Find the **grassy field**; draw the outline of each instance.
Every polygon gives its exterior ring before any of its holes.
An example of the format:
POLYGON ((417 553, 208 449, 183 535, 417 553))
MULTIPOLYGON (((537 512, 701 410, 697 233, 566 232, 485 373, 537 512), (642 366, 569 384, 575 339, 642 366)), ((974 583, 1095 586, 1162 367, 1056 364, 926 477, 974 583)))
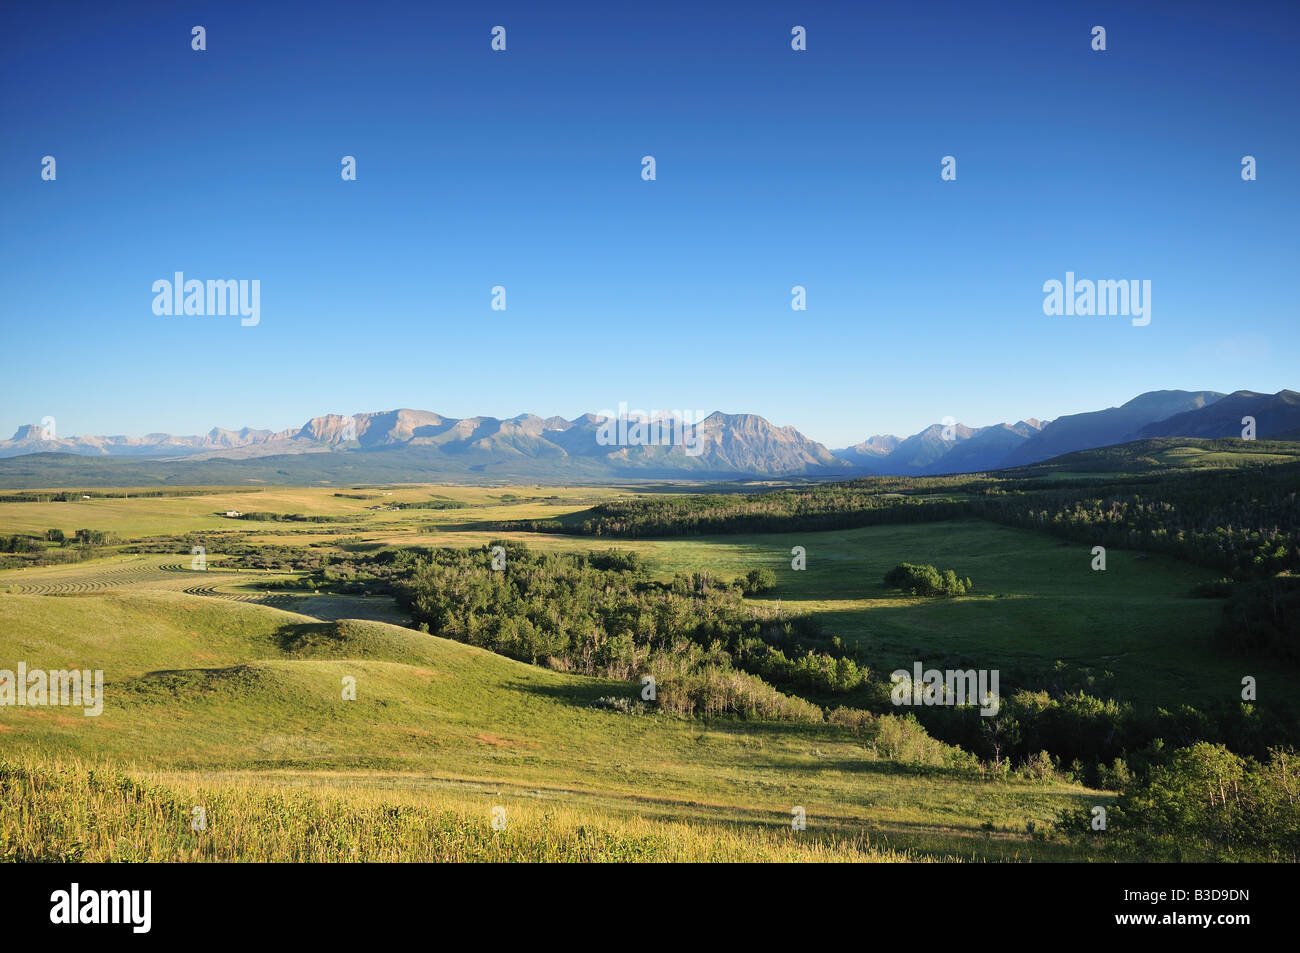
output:
POLYGON ((1209 641, 1222 611, 1219 601, 1189 598, 1191 587, 1214 574, 1165 557, 1115 550, 1107 554, 1107 571, 1092 571, 1090 549, 1041 535, 978 521, 933 524, 885 526, 838 532, 653 541, 646 554, 664 571, 684 567, 735 576, 754 566, 767 566, 777 574, 778 586, 766 599, 797 610, 815 613, 832 633, 865 649, 877 667, 910 667, 913 660, 972 659, 980 668, 1039 669, 1060 661, 1091 671, 1098 688, 1113 696, 1164 705, 1221 697, 1239 689, 1240 675, 1226 668, 1209 641), (903 561, 930 563, 972 578, 977 585, 974 596, 941 600, 902 597, 882 582, 886 571, 903 561), (797 544, 807 549, 807 570, 792 571, 790 549, 797 544))
POLYGON ((168 497, 94 498, 59 502, 0 502, 0 527, 6 532, 38 532, 57 527, 68 533, 83 527, 132 538, 162 534, 200 533, 206 531, 255 530, 299 537, 344 524, 308 524, 250 523, 225 518, 225 511, 295 513, 332 517, 351 516, 370 532, 409 529, 420 523, 431 522, 456 526, 488 519, 546 518, 586 508, 601 500, 632 496, 636 493, 607 488, 398 486, 387 487, 331 488, 270 487, 261 489, 233 488, 227 493, 205 491, 203 495, 168 497), (464 510, 370 510, 398 503, 426 502, 444 498, 467 504, 464 510))
MULTIPOLYGON (((473 840, 498 805, 519 813, 525 856, 575 857, 574 830, 586 826, 612 834, 612 860, 625 840, 654 858, 740 856, 752 847, 756 856, 873 859, 907 857, 1018 859, 1067 857, 1064 846, 1031 840, 1025 824, 1044 825, 1073 798, 1106 804, 1107 795, 1064 784, 982 781, 915 763, 907 750, 882 750, 879 736, 831 727, 693 720, 601 710, 592 706, 603 696, 630 696, 639 686, 552 672, 382 622, 326 623, 274 609, 170 592, 118 591, 65 597, 14 595, 0 596, 0 631, 6 632, 5 652, 35 667, 98 666, 106 670, 105 711, 99 718, 55 707, 0 708, 5 757, 35 759, 22 776, 83 812, 110 811, 110 816, 86 828, 88 857, 114 856, 117 830, 143 821, 82 800, 73 781, 79 765, 106 765, 160 787, 162 803, 210 798, 225 811, 267 796, 282 813, 306 794, 360 815, 382 803, 423 809, 421 825, 449 815, 464 819, 471 856, 497 857, 501 847, 473 840), (786 835, 793 807, 804 807, 810 820, 805 842, 786 835), (343 678, 356 679, 356 701, 342 699, 343 678)), ((386 857, 357 833, 337 850, 272 838, 257 856, 292 860, 298 850, 337 859, 386 857)), ((171 819, 139 848, 149 857, 185 857, 193 847, 171 819)), ((199 856, 237 857, 242 836, 257 844, 256 821, 246 818, 199 856)), ((32 812, 6 812, 5 837, 39 854, 32 812)))
MULTIPOLYGON (((635 698, 640 686, 546 670, 413 631, 391 598, 261 591, 271 573, 223 569, 221 546, 212 547, 206 572, 192 571, 186 553, 120 555, 67 565, 0 571, 0 666, 103 668, 106 710, 98 718, 61 708, 1 707, 0 858, 165 859, 592 859, 1061 860, 1079 856, 1063 842, 1040 834, 1067 804, 1109 804, 1113 796, 1058 781, 998 780, 950 771, 893 731, 718 719, 713 721, 608 710, 601 698, 635 698), (208 832, 190 831, 187 812, 199 804, 209 813, 208 832), (808 830, 789 830, 794 806, 807 810, 808 830), (495 806, 511 818, 504 833, 489 824, 495 806), (356 700, 342 698, 344 679, 355 679, 356 700)), ((1111 551, 1106 572, 1092 572, 1087 548, 977 520, 812 533, 616 542, 643 554, 656 576, 703 570, 728 580, 758 566, 774 569, 778 585, 764 601, 812 613, 881 669, 965 659, 983 668, 1046 670, 1060 660, 1096 678, 1097 693, 1152 704, 1197 703, 1237 691, 1240 677, 1209 646, 1221 603, 1187 595, 1207 572, 1163 557, 1111 551), (901 561, 930 562, 976 580, 975 595, 949 600, 912 599, 886 590, 882 575, 901 561), (807 550, 807 570, 792 571, 790 549, 807 550)), ((234 539, 343 551, 387 545, 480 545, 498 537, 484 522, 561 515, 629 491, 528 487, 423 487, 267 490, 229 495, 0 504, 0 532, 90 528, 130 538, 222 531, 234 539), (342 539, 335 523, 250 523, 214 515, 230 509, 356 517, 342 539), (441 498, 464 502, 462 509, 388 511, 365 508, 441 498)), ((611 544, 587 538, 510 534, 543 551, 585 551, 611 544)), ((1256 672, 1264 683, 1293 673, 1256 672)))
MULTIPOLYGON (((917 658, 967 657, 988 668, 1040 668, 1061 661, 1086 670, 1111 696, 1164 705, 1221 697, 1240 684, 1240 674, 1224 668, 1208 642, 1221 612, 1219 602, 1187 598, 1192 587, 1214 574, 1165 557, 1117 550, 1109 552, 1106 572, 1091 571, 1091 550, 1042 535, 978 521, 870 527, 837 532, 616 541, 616 547, 640 552, 662 579, 681 571, 705 571, 729 579, 761 566, 775 570, 779 585, 769 598, 791 609, 816 613, 830 631, 870 653, 877 667, 909 666, 917 658), (956 600, 905 599, 886 589, 883 574, 902 561, 932 563, 976 580, 976 595, 956 600), (791 548, 806 548, 807 570, 791 570, 791 548)), ((401 487, 358 490, 270 488, 253 493, 179 498, 0 504, 0 532, 83 526, 123 536, 238 531, 247 543, 322 547, 325 552, 390 545, 475 546, 497 539, 516 539, 542 551, 588 551, 612 544, 588 538, 493 531, 482 523, 563 515, 627 493, 610 489, 536 488, 401 487), (357 523, 346 525, 302 523, 251 523, 212 515, 228 506, 260 511, 354 517, 357 523), (374 511, 365 507, 440 498, 466 503, 465 509, 374 511), (342 492, 375 497, 355 500, 335 495, 342 492)), ((338 619, 343 614, 403 622, 394 609, 333 597, 259 593, 257 573, 221 574, 221 537, 214 536, 209 547, 209 575, 196 583, 185 559, 123 557, 122 564, 75 565, 0 572, 0 591, 56 593, 127 584, 174 588, 296 608, 304 599, 317 605, 309 614, 338 619)))
POLYGON ((928 858, 875 845, 870 833, 839 834, 829 829, 794 832, 780 826, 698 819, 683 820, 613 811, 587 800, 535 791, 496 790, 419 778, 304 774, 195 776, 124 773, 72 763, 55 766, 31 760, 0 766, 0 802, 7 820, 0 827, 0 861, 156 862, 160 861, 397 862, 529 861, 550 862, 920 861, 928 858), (193 830, 195 808, 203 809, 203 830, 193 830), (502 829, 492 827, 493 811, 504 811, 502 829))

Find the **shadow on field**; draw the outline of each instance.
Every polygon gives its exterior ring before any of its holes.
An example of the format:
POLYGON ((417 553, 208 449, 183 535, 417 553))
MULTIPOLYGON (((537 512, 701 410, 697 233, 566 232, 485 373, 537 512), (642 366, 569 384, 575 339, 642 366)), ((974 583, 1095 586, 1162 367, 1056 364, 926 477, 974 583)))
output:
POLYGON ((297 654, 305 650, 328 645, 341 645, 344 641, 339 632, 337 626, 332 622, 289 624, 280 627, 273 635, 279 649, 287 654, 297 654))
MULTIPOLYGON (((614 681, 593 681, 569 682, 557 685, 540 685, 534 682, 519 680, 506 683, 505 689, 552 699, 568 704, 592 708, 602 698, 627 694, 628 699, 639 697, 640 686, 636 687, 636 694, 632 694, 626 684, 614 681)), ((629 717, 637 717, 629 713, 629 717)))
POLYGON ((788 748, 770 752, 770 763, 780 763, 783 770, 811 775, 835 773, 899 777, 970 780, 969 773, 949 767, 906 763, 873 756, 868 750, 874 735, 835 725, 744 719, 736 716, 692 717, 675 715, 650 709, 642 712, 618 710, 599 702, 612 698, 639 699, 640 686, 622 682, 548 686, 516 680, 505 687, 511 690, 557 700, 566 704, 606 711, 615 716, 687 731, 694 734, 696 742, 703 746, 729 741, 740 746, 760 740, 808 745, 806 752, 788 748), (820 754, 815 747, 819 744, 858 745, 864 751, 861 758, 829 758, 820 754))

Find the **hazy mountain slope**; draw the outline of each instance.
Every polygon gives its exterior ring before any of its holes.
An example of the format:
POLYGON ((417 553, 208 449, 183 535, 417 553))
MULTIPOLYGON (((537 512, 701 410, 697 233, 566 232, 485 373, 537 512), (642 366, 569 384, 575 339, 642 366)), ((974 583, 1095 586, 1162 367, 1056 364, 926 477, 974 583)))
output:
MULTIPOLYGON (((800 473, 821 469, 848 470, 847 466, 822 445, 805 437, 792 426, 776 427, 760 416, 749 414, 727 414, 716 412, 710 415, 695 428, 693 439, 701 449, 699 459, 710 469, 729 469, 740 472, 800 473)), ((673 448, 674 454, 686 455, 686 448, 673 448)))
POLYGON ((10 441, 0 441, 0 457, 43 452, 65 452, 96 456, 164 457, 227 451, 245 447, 262 446, 274 436, 271 431, 246 428, 236 431, 214 428, 206 434, 194 436, 178 436, 162 433, 155 433, 137 437, 120 435, 59 437, 56 432, 54 439, 49 439, 43 427, 35 424, 20 426, 10 441))
POLYGON ((921 473, 929 474, 968 473, 996 469, 1008 454, 1039 432, 1042 425, 1036 420, 1030 419, 1013 425, 1004 423, 982 428, 972 433, 969 439, 954 444, 945 454, 922 468, 921 473))
POLYGON ((1242 418, 1248 416, 1255 417, 1256 437, 1261 438, 1276 436, 1300 428, 1300 393, 1287 389, 1271 395, 1242 390, 1235 392, 1208 406, 1184 412, 1145 426, 1133 434, 1134 438, 1177 436, 1210 438, 1242 436, 1242 418))
MULTIPOLYGON (((851 467, 791 427, 776 427, 757 415, 714 413, 699 424, 683 446, 680 429, 662 437, 674 444, 610 445, 602 442, 602 420, 589 414, 572 421, 525 414, 505 421, 489 417, 452 419, 428 412, 403 409, 384 413, 317 417, 297 429, 274 434, 262 430, 260 442, 223 450, 169 454, 166 458, 126 459, 116 453, 97 453, 92 462, 84 452, 26 452, 11 446, 9 459, 0 460, 0 487, 198 484, 395 482, 508 480, 566 482, 600 482, 618 478, 667 479, 682 477, 721 479, 744 477, 851 474, 851 467)), ((64 449, 60 441, 36 443, 39 436, 20 431, 16 444, 64 449)))
POLYGON ((887 468, 884 472, 895 474, 919 473, 952 451, 957 444, 971 439, 977 431, 962 424, 951 425, 950 436, 954 439, 945 439, 945 425, 934 424, 924 430, 901 441, 897 447, 886 459, 887 468))
POLYGON ((1216 392, 1204 391, 1193 392, 1170 390, 1144 393, 1120 406, 1093 412, 1063 416, 1053 421, 1009 453, 999 464, 1005 467, 1024 465, 1074 451, 1099 447, 1122 442, 1145 426, 1183 412, 1213 404, 1225 395, 1216 392))
MULTIPOLYGON (((948 474, 1022 466, 1076 451, 1162 436, 1209 437, 1240 436, 1242 416, 1255 416, 1260 439, 1300 431, 1300 394, 1289 390, 1272 395, 1239 390, 1227 398, 1217 392, 1158 391, 1142 394, 1118 408, 1066 416, 1045 424, 1032 418, 980 428, 935 424, 907 438, 881 434, 833 453, 791 426, 777 427, 758 415, 714 412, 688 432, 685 446, 679 426, 656 438, 610 440, 614 425, 591 413, 570 420, 526 414, 507 419, 482 416, 458 419, 409 408, 347 416, 328 413, 284 431, 215 428, 200 437, 171 435, 55 437, 39 425, 25 425, 0 446, 0 486, 108 485, 100 476, 114 474, 108 483, 257 483, 464 480, 502 480, 598 482, 610 478, 645 479, 948 474)), ((623 437, 642 424, 627 420, 623 437)))
POLYGON ((881 464, 901 443, 903 439, 893 435, 875 435, 853 446, 832 451, 835 457, 856 466, 871 469, 881 464))

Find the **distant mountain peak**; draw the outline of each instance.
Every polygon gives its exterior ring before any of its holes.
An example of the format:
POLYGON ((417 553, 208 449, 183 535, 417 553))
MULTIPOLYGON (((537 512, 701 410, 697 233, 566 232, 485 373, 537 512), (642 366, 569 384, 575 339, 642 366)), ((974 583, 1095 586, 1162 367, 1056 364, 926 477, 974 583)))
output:
POLYGON ((244 427, 232 431, 215 426, 200 436, 80 436, 46 439, 46 429, 33 423, 19 427, 10 441, 0 441, 0 457, 52 451, 99 457, 208 461, 311 455, 317 460, 337 454, 359 466, 382 451, 386 460, 409 460, 426 476, 450 473, 503 474, 527 472, 533 479, 660 477, 916 475, 984 471, 1029 464, 1071 452, 1151 437, 1240 437, 1242 417, 1254 417, 1261 438, 1300 430, 1300 393, 1287 389, 1272 395, 1243 390, 1226 395, 1215 392, 1163 390, 1143 393, 1120 406, 1043 421, 1034 417, 982 427, 936 423, 906 438, 881 433, 834 453, 789 425, 777 426, 758 414, 714 411, 697 422, 688 421, 689 445, 683 443, 681 427, 624 427, 618 440, 610 441, 611 419, 589 412, 572 419, 523 413, 504 420, 487 416, 455 418, 411 408, 348 415, 333 413, 311 418, 300 427, 277 432, 244 427))

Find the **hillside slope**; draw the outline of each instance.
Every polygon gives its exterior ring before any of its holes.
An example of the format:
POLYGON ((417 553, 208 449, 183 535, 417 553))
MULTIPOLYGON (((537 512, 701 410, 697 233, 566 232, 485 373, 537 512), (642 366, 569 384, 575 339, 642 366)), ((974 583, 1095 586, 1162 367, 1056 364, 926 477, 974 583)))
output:
MULTIPOLYGON (((683 850, 721 836, 761 839, 788 829, 791 805, 807 807, 811 840, 859 859, 873 859, 865 832, 923 856, 1025 858, 1041 848, 1022 835, 988 841, 977 834, 997 790, 996 820, 1022 832, 1025 816, 1046 820, 1084 790, 1063 785, 1012 787, 898 765, 863 746, 869 737, 839 727, 713 721, 625 713, 602 707, 601 697, 637 697, 640 685, 562 674, 398 627, 372 622, 320 623, 267 607, 229 603, 176 593, 133 592, 60 597, 0 594, 0 652, 5 660, 24 658, 31 667, 102 667, 106 680, 103 715, 88 718, 66 708, 0 707, 6 758, 123 763, 210 788, 218 772, 259 772, 275 797, 309 784, 354 788, 364 777, 373 793, 365 803, 408 803, 412 784, 422 786, 424 804, 445 802, 449 785, 464 793, 486 789, 477 819, 459 820, 469 832, 483 828, 493 803, 521 811, 541 798, 551 813, 531 812, 541 842, 557 836, 557 826, 584 824, 612 832, 643 831, 647 818, 694 825, 675 834, 683 850), (355 679, 356 701, 342 699, 344 679, 355 679)), ((657 828, 659 840, 649 856, 674 856, 657 828)))

